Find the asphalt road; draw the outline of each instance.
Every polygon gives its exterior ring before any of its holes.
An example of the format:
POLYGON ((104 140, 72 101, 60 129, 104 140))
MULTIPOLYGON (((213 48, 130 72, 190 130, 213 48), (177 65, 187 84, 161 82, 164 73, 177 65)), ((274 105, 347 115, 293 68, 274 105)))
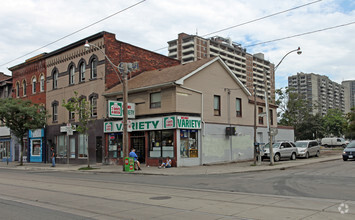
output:
MULTIPOLYGON (((110 208, 110 203, 117 203, 113 210, 122 209, 118 216, 123 215, 136 206, 144 206, 149 214, 155 215, 150 211, 156 208, 152 202, 167 198, 160 196, 152 197, 152 193, 160 190, 173 193, 178 190, 182 190, 185 199, 192 199, 190 195, 212 192, 220 192, 221 196, 228 199, 229 192, 237 192, 252 193, 256 195, 264 194, 341 200, 350 200, 355 201, 355 175, 354 171, 355 161, 345 162, 338 160, 283 170, 217 175, 173 176, 139 175, 100 173, 83 173, 15 170, 0 169, 0 217, 7 219, 55 219, 89 219, 93 215, 101 217, 106 208, 110 208), (125 208, 124 196, 135 201, 126 206, 125 208), (146 203, 137 202, 146 197, 148 199, 146 203), (140 193, 135 193, 135 184, 140 193), (106 200, 113 195, 114 199, 106 200), (95 209, 99 206, 103 206, 99 209, 95 209), (62 205, 58 208, 58 203, 62 205), (85 210, 90 210, 89 214, 85 210)), ((234 199, 242 195, 229 195, 234 199)), ((176 212, 176 208, 170 208, 169 212, 176 212)), ((275 202, 282 198, 273 198, 275 202)), ((130 217, 133 213, 128 213, 130 217)))

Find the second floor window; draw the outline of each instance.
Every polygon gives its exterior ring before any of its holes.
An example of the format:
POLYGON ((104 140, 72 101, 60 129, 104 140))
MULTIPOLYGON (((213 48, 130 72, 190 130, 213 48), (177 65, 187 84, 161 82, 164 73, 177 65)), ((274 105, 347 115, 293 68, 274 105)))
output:
MULTIPOLYGON (((258 119, 259 124, 264 124, 263 116, 260 116, 258 119)), ((258 107, 258 114, 264 113, 263 112, 263 108, 262 107, 258 107)))
POLYGON ((150 96, 150 108, 160 108, 161 106, 161 93, 159 92, 155 93, 151 93, 150 96))
POLYGON ((57 122, 58 120, 58 103, 53 103, 52 106, 52 118, 53 122, 57 122))
POLYGON ((221 115, 220 106, 220 96, 216 95, 214 97, 214 114, 215 116, 219 116, 221 115))
POLYGON ((36 92, 36 78, 33 78, 32 81, 32 93, 35 94, 36 92))
POLYGON ((82 62, 79 67, 80 81, 81 82, 85 81, 85 64, 86 63, 82 62))
POLYGON ((97 117, 97 98, 94 96, 90 98, 90 105, 91 113, 91 117, 97 117))
POLYGON ((236 116, 238 117, 242 117, 242 106, 241 99, 240 98, 236 98, 236 116))

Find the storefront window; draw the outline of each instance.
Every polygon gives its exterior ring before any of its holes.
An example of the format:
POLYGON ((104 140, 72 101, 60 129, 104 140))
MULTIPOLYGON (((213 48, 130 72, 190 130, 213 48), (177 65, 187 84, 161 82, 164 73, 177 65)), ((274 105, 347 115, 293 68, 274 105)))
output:
POLYGON ((122 154, 123 156, 122 147, 122 133, 118 133, 120 134, 110 134, 109 137, 109 158, 120 158, 122 154))
POLYGON ((149 132, 149 157, 174 157, 174 141, 173 143, 174 137, 174 130, 165 130, 163 131, 153 131, 149 132))
POLYGON ((186 158, 193 158, 198 157, 198 131, 196 130, 180 130, 180 153, 181 157, 186 158))
POLYGON ((87 151, 88 151, 86 139, 88 137, 84 134, 79 134, 79 140, 78 157, 81 158, 86 158, 87 156, 87 151))
POLYGON ((70 143, 70 158, 75 158, 75 154, 76 156, 75 151, 75 137, 73 136, 71 136, 69 141, 70 143))
POLYGON ((32 140, 32 155, 35 156, 40 156, 41 152, 41 140, 32 140))
POLYGON ((61 136, 57 136, 57 157, 66 157, 67 153, 65 145, 65 135, 59 135, 61 136))

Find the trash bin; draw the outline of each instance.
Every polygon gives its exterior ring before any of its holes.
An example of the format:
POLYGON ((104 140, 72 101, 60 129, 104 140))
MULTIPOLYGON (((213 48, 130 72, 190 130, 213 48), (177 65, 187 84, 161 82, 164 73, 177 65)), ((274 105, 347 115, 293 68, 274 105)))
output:
POLYGON ((125 157, 124 161, 125 167, 125 171, 128 172, 134 172, 134 158, 132 157, 125 157))

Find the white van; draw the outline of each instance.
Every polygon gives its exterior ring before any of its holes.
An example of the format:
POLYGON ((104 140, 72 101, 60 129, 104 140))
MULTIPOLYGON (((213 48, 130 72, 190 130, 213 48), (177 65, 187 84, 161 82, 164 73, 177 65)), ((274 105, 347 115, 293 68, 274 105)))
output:
POLYGON ((345 140, 343 138, 339 138, 333 137, 335 138, 323 138, 321 141, 321 145, 325 147, 338 147, 340 146, 345 148, 347 144, 345 140))

